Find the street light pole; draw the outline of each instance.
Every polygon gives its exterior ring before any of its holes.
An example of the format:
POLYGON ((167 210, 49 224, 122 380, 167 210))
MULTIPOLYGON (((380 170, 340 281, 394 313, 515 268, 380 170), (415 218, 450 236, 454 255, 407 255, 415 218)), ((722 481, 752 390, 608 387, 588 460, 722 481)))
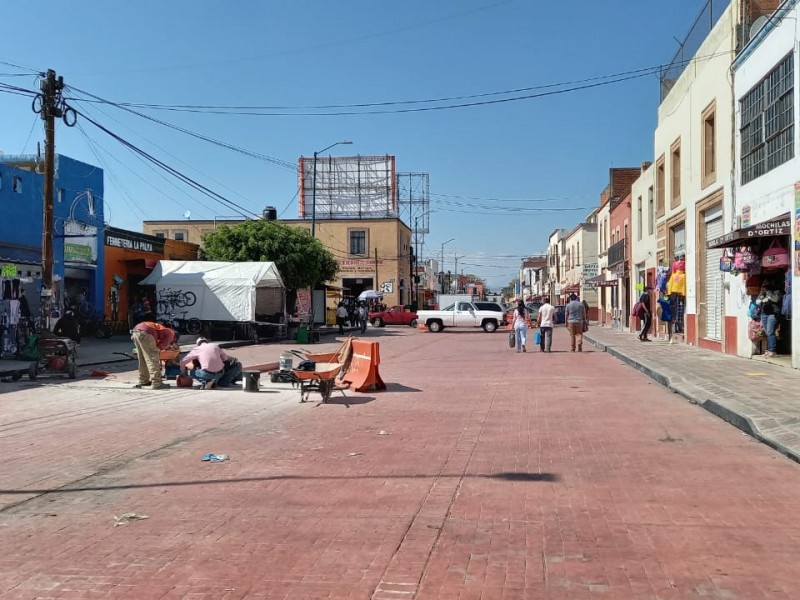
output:
MULTIPOLYGON (((312 191, 312 213, 311 232, 312 238, 315 238, 316 210, 316 193, 317 159, 318 155, 338 145, 349 145, 354 142, 347 140, 342 140, 328 146, 327 147, 313 153, 312 191)), ((308 343, 314 343, 314 335, 313 331, 314 321, 314 295, 315 283, 311 285, 310 296, 310 301, 309 336, 308 343)))
POLYGON ((441 244, 441 260, 442 282, 442 292, 444 293, 445 289, 444 288, 445 277, 444 262, 444 246, 449 243, 455 240, 455 238, 451 238, 441 244))
POLYGON ((312 237, 315 237, 315 225, 316 217, 315 219, 316 207, 316 189, 317 167, 317 159, 318 155, 338 145, 349 145, 354 142, 347 140, 342 140, 330 145, 322 150, 313 152, 312 192, 312 214, 311 233, 312 237))

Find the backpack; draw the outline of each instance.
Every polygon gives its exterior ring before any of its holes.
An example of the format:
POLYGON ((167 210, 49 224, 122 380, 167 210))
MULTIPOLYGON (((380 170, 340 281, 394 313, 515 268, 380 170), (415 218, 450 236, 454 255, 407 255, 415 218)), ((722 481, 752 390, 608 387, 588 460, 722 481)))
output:
POLYGON ((633 307, 631 314, 631 316, 638 317, 642 316, 640 314, 643 310, 641 303, 642 302, 636 302, 633 307))

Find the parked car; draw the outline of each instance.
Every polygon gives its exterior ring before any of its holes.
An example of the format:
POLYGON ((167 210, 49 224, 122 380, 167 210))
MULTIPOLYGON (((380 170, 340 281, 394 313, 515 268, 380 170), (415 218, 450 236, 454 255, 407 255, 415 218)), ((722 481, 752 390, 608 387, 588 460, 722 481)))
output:
POLYGON ((384 311, 370 312, 368 316, 369 322, 375 327, 383 327, 387 325, 408 325, 414 328, 417 324, 417 313, 412 311, 401 305, 396 305, 384 311))
POLYGON ((505 322, 508 322, 507 316, 509 312, 513 313, 513 307, 500 304, 500 303, 495 302, 482 301, 472 302, 478 310, 486 310, 503 313, 505 322))

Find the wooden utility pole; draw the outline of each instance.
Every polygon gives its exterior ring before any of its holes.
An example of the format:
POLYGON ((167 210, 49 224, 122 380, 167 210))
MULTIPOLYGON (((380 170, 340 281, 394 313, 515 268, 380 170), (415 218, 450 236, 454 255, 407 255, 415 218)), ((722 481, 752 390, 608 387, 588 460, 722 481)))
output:
POLYGON ((51 302, 53 294, 53 243, 54 207, 53 203, 55 158, 55 118, 63 116, 59 103, 64 78, 57 78, 54 70, 48 70, 45 78, 40 83, 42 102, 41 118, 45 121, 45 152, 43 200, 42 263, 43 268, 42 273, 41 307, 42 315, 42 331, 48 331, 51 311, 51 302))
POLYGON ((45 333, 49 331, 53 287, 54 193, 55 156, 55 118, 62 118, 67 126, 74 126, 78 114, 64 103, 62 96, 64 85, 63 77, 57 77, 55 70, 48 70, 40 83, 40 92, 34 100, 33 108, 45 122, 45 150, 43 200, 42 261, 41 320, 41 332, 45 333))

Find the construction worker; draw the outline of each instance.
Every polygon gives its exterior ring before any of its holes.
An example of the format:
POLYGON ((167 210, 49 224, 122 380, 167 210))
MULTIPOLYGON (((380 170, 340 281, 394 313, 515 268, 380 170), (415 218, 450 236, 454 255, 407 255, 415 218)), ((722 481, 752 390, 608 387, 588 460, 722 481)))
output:
POLYGON ((139 377, 139 382, 133 387, 138 388, 151 385, 153 390, 170 388, 169 384, 163 382, 160 358, 160 351, 167 348, 173 341, 177 342, 178 335, 175 331, 155 322, 145 321, 136 325, 131 331, 131 338, 137 350, 139 377))

